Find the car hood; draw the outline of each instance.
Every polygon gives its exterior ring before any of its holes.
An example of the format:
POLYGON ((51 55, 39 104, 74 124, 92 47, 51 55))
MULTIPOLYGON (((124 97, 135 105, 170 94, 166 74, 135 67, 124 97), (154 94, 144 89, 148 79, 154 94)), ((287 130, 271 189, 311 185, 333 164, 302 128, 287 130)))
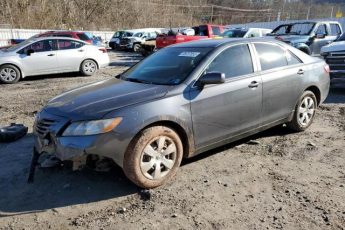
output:
POLYGON ((337 41, 339 42, 334 42, 328 45, 322 47, 321 52, 330 52, 345 51, 345 41, 337 41))
POLYGON ((296 43, 304 43, 308 41, 309 40, 309 36, 299 35, 280 35, 278 36, 277 37, 281 38, 279 39, 285 42, 296 43))
POLYGON ((151 100, 162 97, 167 93, 170 86, 162 85, 156 85, 137 83, 125 81, 114 78, 112 79, 95 83, 69 91, 58 96, 52 99, 44 109, 48 113, 68 118, 72 120, 87 120, 100 119, 106 114, 114 110, 122 108, 131 105, 151 100))

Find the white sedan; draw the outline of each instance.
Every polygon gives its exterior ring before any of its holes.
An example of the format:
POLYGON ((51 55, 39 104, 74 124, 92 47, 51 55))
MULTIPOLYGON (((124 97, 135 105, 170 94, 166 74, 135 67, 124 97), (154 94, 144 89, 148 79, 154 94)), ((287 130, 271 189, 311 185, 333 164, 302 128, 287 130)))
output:
POLYGON ((83 75, 89 76, 94 74, 98 69, 109 65, 109 57, 106 48, 88 44, 80 40, 63 37, 46 37, 42 38, 32 38, 12 47, 0 51, 0 82, 7 83, 16 83, 22 78, 29 76, 80 71, 83 75))

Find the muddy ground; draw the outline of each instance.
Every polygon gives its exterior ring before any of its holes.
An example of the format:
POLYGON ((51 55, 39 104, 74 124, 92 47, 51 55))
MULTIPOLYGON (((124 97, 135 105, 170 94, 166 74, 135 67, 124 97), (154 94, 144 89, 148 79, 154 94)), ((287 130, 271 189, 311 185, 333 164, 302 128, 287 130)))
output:
POLYGON ((15 85, 0 85, 0 126, 14 122, 23 123, 30 127, 28 135, 14 143, 0 144, 0 229, 171 229, 345 229, 345 88, 333 88, 326 102, 318 111, 314 124, 304 133, 293 133, 284 127, 277 127, 241 141, 205 153, 184 162, 175 179, 165 186, 149 191, 142 191, 126 179, 120 168, 114 166, 110 172, 97 172, 87 169, 75 173, 66 165, 60 168, 38 169, 34 184, 27 184, 26 179, 33 145, 32 128, 35 113, 52 97, 72 88, 88 83, 112 77, 137 61, 139 57, 120 52, 114 53, 110 52, 112 62, 110 67, 102 70, 94 77, 82 77, 77 74, 68 74, 27 78, 15 85))

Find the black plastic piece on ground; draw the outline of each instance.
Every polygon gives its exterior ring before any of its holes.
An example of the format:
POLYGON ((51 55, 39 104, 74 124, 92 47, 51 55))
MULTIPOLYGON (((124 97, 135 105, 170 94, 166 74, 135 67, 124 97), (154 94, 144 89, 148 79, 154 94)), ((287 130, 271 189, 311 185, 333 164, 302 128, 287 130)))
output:
POLYGON ((25 126, 21 124, 10 123, 12 124, 9 126, 4 127, 0 127, 0 142, 12 142, 17 140, 26 135, 28 131, 28 128, 25 126))
POLYGON ((27 181, 29 183, 33 183, 34 181, 34 177, 35 171, 38 161, 40 155, 36 149, 34 147, 33 149, 33 153, 31 162, 30 169, 27 181))

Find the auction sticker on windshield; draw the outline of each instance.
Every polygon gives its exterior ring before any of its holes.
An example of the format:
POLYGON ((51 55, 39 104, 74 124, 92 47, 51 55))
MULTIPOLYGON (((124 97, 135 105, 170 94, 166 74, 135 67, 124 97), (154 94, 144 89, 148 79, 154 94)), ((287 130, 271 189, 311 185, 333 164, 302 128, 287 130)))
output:
POLYGON ((179 54, 179 56, 184 57, 193 57, 193 58, 197 57, 200 53, 201 52, 183 52, 179 54))

